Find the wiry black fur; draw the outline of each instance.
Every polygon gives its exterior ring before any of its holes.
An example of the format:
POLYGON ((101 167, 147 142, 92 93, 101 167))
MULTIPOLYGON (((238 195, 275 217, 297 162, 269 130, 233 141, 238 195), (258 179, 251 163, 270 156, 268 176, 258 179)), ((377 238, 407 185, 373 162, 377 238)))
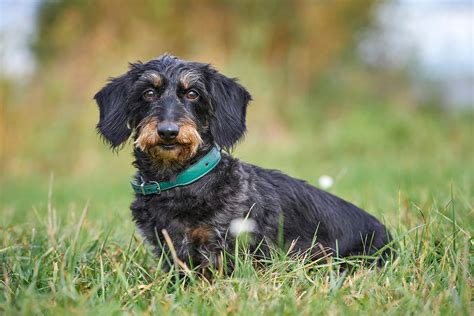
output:
MULTIPOLYGON (((251 248, 263 242, 259 248, 263 255, 268 254, 268 249, 278 245, 278 231, 282 221, 284 244, 296 241, 294 251, 304 251, 310 248, 315 239, 323 247, 341 256, 364 254, 372 254, 387 244, 390 238, 386 228, 375 218, 359 208, 333 195, 274 170, 268 170, 242 162, 223 151, 221 162, 206 176, 194 183, 149 196, 137 195, 131 206, 133 217, 147 241, 153 245, 156 253, 160 253, 161 245, 166 245, 161 231, 165 228, 172 240, 178 256, 182 261, 204 266, 217 263, 217 256, 224 249, 233 251, 234 239, 227 232, 232 219, 249 217, 255 221, 256 227, 252 235, 251 248), (200 227, 208 231, 207 238, 193 238, 192 231, 200 227)), ((100 111, 99 131, 114 149, 121 145, 131 135, 136 139, 137 124, 146 117, 153 116, 161 120, 168 119, 178 120, 184 116, 193 120, 203 141, 194 157, 184 164, 159 165, 147 152, 134 148, 135 164, 138 170, 136 177, 138 181, 168 181, 185 168, 202 157, 217 143, 221 148, 230 149, 246 131, 245 118, 247 105, 251 98, 250 94, 233 79, 225 77, 206 64, 187 62, 168 55, 144 64, 140 63, 132 64, 129 73, 113 80, 95 96, 100 111), (160 92, 160 99, 169 101, 159 101, 151 106, 143 104, 139 97, 143 89, 137 81, 142 73, 152 70, 159 72, 167 82, 160 92), (200 74, 200 78, 196 86, 201 95, 200 101, 192 106, 181 100, 177 87, 180 74, 190 69, 200 74)))

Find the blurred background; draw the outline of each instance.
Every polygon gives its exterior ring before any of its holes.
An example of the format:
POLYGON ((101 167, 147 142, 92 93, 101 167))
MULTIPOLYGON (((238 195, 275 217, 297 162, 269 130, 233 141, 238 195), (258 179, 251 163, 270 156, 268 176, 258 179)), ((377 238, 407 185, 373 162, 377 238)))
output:
MULTIPOLYGON (((133 197, 128 181, 133 173, 130 143, 118 154, 109 151, 96 134, 98 111, 92 98, 110 76, 117 76, 127 71, 127 62, 146 61, 167 52, 185 59, 211 63, 226 75, 239 78, 252 94, 254 100, 248 109, 248 135, 233 153, 239 158, 264 167, 278 169, 342 196, 395 224, 401 216, 408 227, 416 218, 414 207, 429 205, 435 200, 444 205, 455 194, 472 206, 474 167, 473 115, 474 97, 474 3, 470 0, 420 0, 376 1, 372 0, 230 1, 205 0, 195 1, 139 1, 75 0, 64 1, 0 0, 0 107, 0 206, 3 224, 19 223, 33 211, 38 214, 45 212, 50 187, 54 203, 64 216, 69 216, 89 201, 91 216, 108 220, 129 220, 128 206, 133 197), (317 182, 325 174, 331 181, 317 182)), ((463 215, 472 217, 472 207, 463 215)))

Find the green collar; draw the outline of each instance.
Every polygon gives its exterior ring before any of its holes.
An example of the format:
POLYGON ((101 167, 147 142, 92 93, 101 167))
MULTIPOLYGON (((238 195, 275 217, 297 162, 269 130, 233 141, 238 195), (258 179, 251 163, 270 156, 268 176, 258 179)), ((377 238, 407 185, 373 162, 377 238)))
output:
POLYGON ((192 183, 198 180, 207 174, 217 166, 221 159, 221 155, 220 151, 217 147, 213 147, 205 156, 185 170, 179 173, 174 181, 162 182, 151 181, 147 183, 143 181, 140 185, 134 181, 130 182, 135 193, 144 195, 159 194, 163 191, 171 189, 180 186, 184 186, 192 183))

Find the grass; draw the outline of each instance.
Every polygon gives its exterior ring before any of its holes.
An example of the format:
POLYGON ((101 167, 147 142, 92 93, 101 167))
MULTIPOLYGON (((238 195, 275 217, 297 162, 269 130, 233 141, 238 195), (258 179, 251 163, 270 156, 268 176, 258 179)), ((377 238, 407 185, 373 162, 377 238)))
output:
MULTIPOLYGON (((131 174, 129 147, 118 157, 102 148, 90 128, 77 131, 79 137, 93 141, 80 148, 92 148, 92 153, 85 156, 92 165, 85 165, 73 147, 63 156, 44 158, 42 149, 31 148, 17 160, 32 164, 36 161, 52 160, 43 171, 32 171, 27 174, 10 171, 1 178, 0 259, 0 314, 114 314, 201 315, 242 314, 246 315, 391 314, 472 315, 473 257, 473 174, 472 113, 448 115, 442 112, 419 109, 402 109, 368 104, 355 108, 338 109, 307 107, 291 116, 274 138, 265 137, 276 130, 260 130, 250 112, 250 134, 234 154, 244 160, 267 167, 279 169, 316 185, 319 175, 328 174, 336 179, 330 191, 358 204, 387 223, 394 236, 399 253, 395 261, 380 268, 364 267, 342 273, 337 267, 341 262, 336 261, 326 264, 288 257, 281 253, 275 254, 264 269, 256 267, 244 251, 240 251, 237 270, 229 277, 216 276, 212 283, 190 271, 183 280, 174 278, 175 271, 166 274, 160 270, 161 261, 155 258, 134 228, 127 207, 133 196, 126 183, 131 174)), ((64 147, 56 148, 53 142, 48 144, 48 152, 59 153, 64 147)), ((358 265, 357 259, 350 259, 351 263, 358 265)))

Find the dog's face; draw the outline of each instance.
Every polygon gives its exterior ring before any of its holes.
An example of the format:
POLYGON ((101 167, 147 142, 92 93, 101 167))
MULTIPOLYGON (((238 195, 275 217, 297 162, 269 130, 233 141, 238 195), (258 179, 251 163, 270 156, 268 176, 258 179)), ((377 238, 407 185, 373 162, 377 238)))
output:
POLYGON ((242 136, 246 129, 245 123, 246 107, 251 98, 250 94, 237 82, 220 74, 207 64, 183 61, 168 55, 158 59, 143 63, 131 64, 130 69, 124 76, 111 79, 110 83, 96 94, 95 99, 100 109, 100 119, 97 127, 99 132, 114 149, 120 147, 132 134, 136 148, 150 155, 153 159, 165 163, 184 163, 194 156, 203 145, 217 144, 228 151, 242 136))

